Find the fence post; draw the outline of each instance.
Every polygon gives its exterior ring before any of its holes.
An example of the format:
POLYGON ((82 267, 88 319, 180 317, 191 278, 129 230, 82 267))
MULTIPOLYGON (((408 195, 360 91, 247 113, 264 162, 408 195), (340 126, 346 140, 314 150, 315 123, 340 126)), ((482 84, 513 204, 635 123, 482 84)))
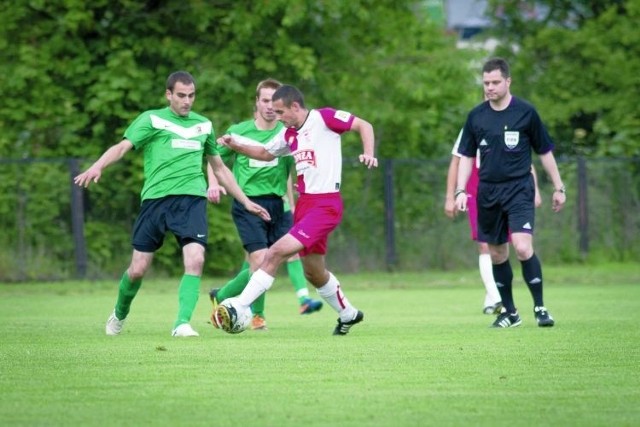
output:
POLYGON ((394 202, 394 182, 393 159, 385 159, 384 164, 384 198, 385 220, 385 234, 386 264, 387 270, 392 270, 395 268, 397 260, 397 256, 395 244, 395 229, 394 225, 395 221, 394 202))
POLYGON ((68 160, 68 166, 70 174, 71 188, 71 208, 72 230, 75 252, 76 277, 81 279, 86 277, 87 270, 87 258, 86 243, 84 233, 84 216, 83 193, 83 187, 76 185, 73 180, 80 172, 80 167, 78 159, 73 158, 68 160))
POLYGON ((583 259, 588 255, 589 249, 588 224, 588 198, 587 171, 585 158, 583 156, 579 156, 577 160, 577 197, 578 219, 579 249, 583 259))

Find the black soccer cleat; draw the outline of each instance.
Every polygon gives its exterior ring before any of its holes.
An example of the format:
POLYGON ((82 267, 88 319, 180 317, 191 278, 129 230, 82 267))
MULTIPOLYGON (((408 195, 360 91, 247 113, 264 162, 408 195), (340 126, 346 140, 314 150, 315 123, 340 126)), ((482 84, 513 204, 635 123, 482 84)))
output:
POLYGON ((336 321, 338 322, 333 332, 333 335, 346 335, 349 331, 352 326, 359 323, 363 320, 364 316, 363 312, 358 310, 357 314, 353 320, 346 322, 342 322, 340 318, 336 321))
POLYGON ((543 306, 534 307, 534 315, 536 320, 539 327, 550 327, 554 326, 555 322, 551 315, 548 313, 547 309, 543 306))
POLYGON ((503 328, 516 327, 520 325, 522 321, 518 313, 510 314, 505 311, 499 315, 491 326, 493 328, 503 328))

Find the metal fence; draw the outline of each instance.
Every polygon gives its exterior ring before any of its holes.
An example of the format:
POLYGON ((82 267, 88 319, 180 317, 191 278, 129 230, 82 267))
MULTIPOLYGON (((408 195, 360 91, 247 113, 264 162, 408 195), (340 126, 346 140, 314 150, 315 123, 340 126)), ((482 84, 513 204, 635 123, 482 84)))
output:
MULTIPOLYGON (((131 254, 130 239, 131 226, 137 210, 137 193, 121 192, 93 187, 89 199, 86 191, 73 185, 72 178, 80 169, 80 161, 75 159, 16 160, 0 159, 0 222, 5 230, 0 236, 0 281, 55 280, 74 278, 100 279, 120 276, 131 254)), ((379 170, 368 170, 354 160, 346 159, 343 168, 344 221, 331 237, 328 263, 335 272, 472 268, 477 262, 475 247, 470 240, 466 218, 462 215, 452 222, 442 213, 448 160, 390 159, 382 160, 379 170)), ((568 192, 567 204, 561 213, 553 213, 550 204, 552 189, 542 168, 537 168, 544 203, 537 211, 534 247, 545 263, 588 262, 593 259, 640 262, 640 159, 599 159, 567 158, 558 161, 568 192)), ((242 250, 235 234, 216 240, 218 227, 232 227, 227 208, 210 209, 213 242, 207 256, 214 263, 226 262, 229 271, 242 259, 242 250)), ((162 260, 155 272, 163 274, 162 260)), ((174 246, 171 240, 164 246, 174 246)))

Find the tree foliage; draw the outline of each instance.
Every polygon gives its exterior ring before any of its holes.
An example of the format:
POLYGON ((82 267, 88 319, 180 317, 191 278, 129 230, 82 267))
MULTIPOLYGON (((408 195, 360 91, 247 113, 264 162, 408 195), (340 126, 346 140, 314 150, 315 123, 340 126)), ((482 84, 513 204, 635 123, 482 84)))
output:
MULTIPOLYGON (((0 83, 11 94, 0 107, 0 158, 18 159, 80 157, 87 166, 109 146, 118 141, 129 122, 142 111, 164 105, 164 85, 167 74, 178 69, 188 70, 196 77, 198 92, 195 110, 211 118, 218 134, 229 125, 249 117, 256 83, 267 76, 301 87, 311 107, 332 106, 350 111, 372 122, 377 132, 379 157, 427 157, 447 155, 466 110, 476 102, 475 74, 468 71, 474 53, 456 50, 454 38, 428 19, 421 2, 387 0, 215 1, 193 0, 181 2, 122 0, 18 0, 0 3, 0 83)), ((133 154, 106 170, 100 183, 87 191, 87 219, 92 222, 90 252, 114 255, 116 251, 108 225, 117 218, 129 225, 136 215, 142 176, 142 158, 133 154)), ((217 255, 209 271, 231 268, 242 253, 225 204, 211 210, 211 244, 217 255)), ((158 266, 173 265, 176 272, 181 270, 176 251, 159 255, 158 266)), ((345 143, 345 157, 354 156, 361 151, 359 140, 348 136, 345 143)), ((47 183, 68 184, 68 176, 61 172, 47 183)), ((43 205, 60 203, 54 199, 42 201, 43 205)))
POLYGON ((549 0, 531 2, 513 1, 491 1, 491 13, 496 23, 494 33, 503 43, 498 52, 513 61, 513 89, 536 104, 556 139, 563 142, 559 147, 560 152, 567 154, 582 154, 600 156, 640 156, 640 111, 637 107, 637 95, 640 91, 640 82, 637 71, 640 66, 640 33, 637 28, 640 17, 640 0, 565 1, 549 0))
MULTIPOLYGON (((8 160, 47 160, 28 169, 25 162, 0 167, 0 221, 6 230, 37 228, 37 233, 6 233, 0 240, 8 258, 15 246, 31 249, 43 260, 52 257, 69 262, 69 172, 58 158, 82 158, 86 167, 120 137, 128 124, 139 112, 164 105, 164 84, 168 73, 182 68, 195 75, 199 88, 195 110, 211 118, 217 133, 250 115, 255 84, 267 76, 300 86, 310 107, 331 106, 347 110, 374 123, 380 160, 446 158, 466 114, 479 98, 479 62, 487 52, 456 48, 456 39, 428 18, 426 1, 392 0, 189 0, 181 2, 156 0, 19 0, 0 2, 0 79, 5 95, 0 110, 0 165, 8 160)), ((636 102, 638 88, 640 0, 488 0, 496 28, 490 33, 502 42, 497 53, 508 58, 513 65, 513 92, 534 102, 558 143, 559 153, 599 156, 639 155, 640 118, 636 102)), ((97 271, 114 271, 129 254, 127 237, 138 209, 142 175, 142 159, 133 153, 106 171, 101 181, 85 192, 86 226, 91 263, 97 271)), ((229 214, 229 198, 210 210, 210 244, 212 255, 207 257, 207 272, 229 272, 243 254, 229 214)), ((345 168, 343 194, 353 207, 373 219, 384 217, 382 173, 345 168)), ((439 203, 441 190, 409 171, 396 192, 408 195, 399 207, 412 222, 424 212, 424 203, 439 203)), ((174 274, 182 270, 179 251, 167 243, 153 264, 161 271, 174 274)), ((354 159, 361 145, 354 135, 345 136, 345 160, 354 159)), ((342 226, 350 235, 363 236, 372 222, 354 221, 342 226)), ((0 252, 0 270, 9 271, 3 265, 5 252, 0 252)))

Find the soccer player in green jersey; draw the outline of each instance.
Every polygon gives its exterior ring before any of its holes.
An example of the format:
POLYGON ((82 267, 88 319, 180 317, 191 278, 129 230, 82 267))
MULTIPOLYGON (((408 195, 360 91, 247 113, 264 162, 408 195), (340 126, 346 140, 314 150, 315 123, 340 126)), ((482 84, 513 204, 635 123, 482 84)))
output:
POLYGON ((246 197, 238 185, 230 170, 225 166, 217 150, 212 122, 191 110, 196 95, 195 82, 191 74, 184 71, 176 71, 167 78, 165 95, 169 105, 165 108, 143 112, 126 129, 123 140, 107 149, 100 158, 84 172, 75 177, 74 181, 78 186, 88 187, 91 182, 97 183, 106 167, 118 161, 131 150, 141 151, 144 157, 144 183, 141 193, 141 209, 134 225, 132 240, 133 252, 130 264, 120 280, 118 296, 114 310, 106 324, 106 335, 117 335, 121 333, 132 302, 153 259, 154 254, 162 245, 166 231, 171 231, 182 249, 185 270, 179 285, 179 305, 177 318, 173 326, 172 335, 178 337, 199 336, 189 323, 198 299, 208 235, 208 226, 206 213, 207 187, 202 167, 203 155, 206 154, 208 164, 223 187, 209 192, 219 199, 219 194, 228 191, 246 210, 268 221, 269 216, 266 210, 246 197))
MULTIPOLYGON (((224 162, 233 160, 233 173, 241 188, 252 201, 264 207, 270 213, 271 221, 267 222, 251 214, 241 205, 234 201, 232 208, 232 216, 248 258, 238 275, 219 289, 212 289, 210 295, 214 307, 223 300, 240 294, 248 282, 252 272, 262 263, 268 247, 288 232, 293 224, 293 217, 289 206, 293 206, 293 192, 290 176, 294 163, 291 155, 266 162, 252 159, 225 147, 219 147, 224 162), (288 204, 282 198, 286 195, 290 199, 288 204)), ((256 145, 265 144, 281 131, 284 126, 276 118, 271 99, 276 89, 282 84, 274 79, 265 79, 258 84, 256 90, 254 119, 232 125, 227 132, 247 144, 256 145)), ((301 314, 309 314, 321 309, 323 302, 310 298, 300 258, 294 255, 287 264, 287 269, 298 299, 301 314)), ((266 330, 264 310, 264 294, 251 305, 253 315, 252 330, 266 330)), ((216 178, 209 167, 208 175, 210 185, 216 185, 216 178)))

